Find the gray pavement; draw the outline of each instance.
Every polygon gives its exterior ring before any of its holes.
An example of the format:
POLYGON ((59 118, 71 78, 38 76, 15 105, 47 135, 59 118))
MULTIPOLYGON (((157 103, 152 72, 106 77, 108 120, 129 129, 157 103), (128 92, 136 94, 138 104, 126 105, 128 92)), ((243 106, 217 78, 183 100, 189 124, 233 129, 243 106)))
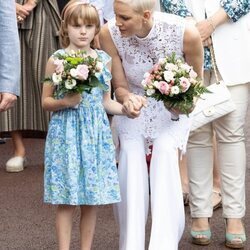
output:
MULTIPOLYGON (((5 163, 12 154, 12 148, 11 141, 8 139, 5 144, 0 144, 0 242, 0 250, 56 250, 56 240, 54 227, 55 211, 54 206, 43 204, 43 161, 44 139, 25 139, 27 150, 28 167, 22 172, 18 173, 6 173, 4 167, 5 163)), ((113 215, 112 206, 100 206, 94 242, 93 250, 118 250, 118 230, 113 215)), ((184 234, 180 244, 179 249, 184 250, 209 250, 226 249, 224 246, 224 225, 222 217, 222 209, 216 210, 211 220, 212 238, 212 243, 206 247, 195 246, 190 243, 189 231, 190 221, 189 207, 186 207, 186 226, 184 234)), ((247 140, 247 153, 248 151, 247 164, 248 168, 246 177, 247 195, 247 211, 245 220, 246 232, 249 238, 250 238, 250 214, 249 210, 250 206, 250 158, 249 154, 250 150, 250 125, 248 121, 246 122, 247 140)), ((79 235, 78 230, 79 210, 77 210, 75 216, 73 229, 71 250, 79 250, 79 235)), ((147 245, 150 225, 150 217, 147 226, 147 245)), ((250 240, 245 249, 250 249, 250 240)))

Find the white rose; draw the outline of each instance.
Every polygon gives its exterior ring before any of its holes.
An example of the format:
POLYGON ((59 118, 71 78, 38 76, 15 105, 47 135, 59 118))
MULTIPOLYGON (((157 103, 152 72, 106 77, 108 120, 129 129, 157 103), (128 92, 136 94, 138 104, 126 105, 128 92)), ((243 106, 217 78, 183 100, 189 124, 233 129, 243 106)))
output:
POLYGON ((103 63, 98 61, 96 65, 96 70, 101 72, 102 71, 104 66, 103 67, 103 63))
POLYGON ((76 82, 77 83, 75 79, 70 79, 72 80, 69 79, 65 81, 65 88, 67 89, 71 89, 76 86, 76 82))
POLYGON ((147 92, 147 96, 150 96, 154 94, 155 93, 155 89, 147 89, 146 94, 147 92))
POLYGON ((180 90, 178 86, 172 86, 171 89, 171 91, 170 91, 172 95, 176 95, 179 94, 180 90))
POLYGON ((75 68, 71 68, 73 69, 70 69, 70 75, 75 78, 77 78, 78 72, 75 68))
POLYGON ((168 63, 165 65, 165 69, 171 71, 177 71, 178 70, 178 66, 172 63, 168 63))
POLYGON ((173 80, 174 80, 174 73, 170 71, 164 71, 164 77, 165 81, 169 82, 173 80))
POLYGON ((153 86, 155 86, 158 90, 159 86, 159 81, 155 81, 153 82, 153 86))
POLYGON ((59 74, 53 73, 52 76, 52 80, 54 84, 54 85, 58 85, 62 80, 61 74, 59 74))

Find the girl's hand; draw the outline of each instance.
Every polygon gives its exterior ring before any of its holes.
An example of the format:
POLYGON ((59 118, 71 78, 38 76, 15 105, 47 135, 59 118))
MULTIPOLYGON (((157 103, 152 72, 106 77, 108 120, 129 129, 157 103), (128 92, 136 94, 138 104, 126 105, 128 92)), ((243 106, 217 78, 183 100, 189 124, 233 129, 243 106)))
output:
POLYGON ((140 115, 140 111, 142 107, 146 107, 146 102, 147 102, 145 97, 137 95, 130 93, 125 100, 123 104, 123 110, 128 117, 131 118, 135 118, 139 116, 140 115))
POLYGON ((200 34, 200 36, 202 40, 202 42, 203 42, 209 38, 213 32, 214 30, 214 28, 210 20, 208 19, 207 19, 196 23, 196 26, 200 34))
POLYGON ((69 94, 65 95, 65 97, 63 99, 65 106, 66 107, 73 107, 79 104, 80 103, 82 98, 81 99, 81 94, 77 93, 71 93, 73 94, 69 94))

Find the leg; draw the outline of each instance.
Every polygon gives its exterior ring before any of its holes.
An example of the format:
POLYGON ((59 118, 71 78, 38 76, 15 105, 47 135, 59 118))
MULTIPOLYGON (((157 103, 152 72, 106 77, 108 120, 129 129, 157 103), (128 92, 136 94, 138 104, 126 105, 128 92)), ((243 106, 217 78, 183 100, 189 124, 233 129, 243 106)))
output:
POLYGON ((236 105, 236 110, 216 121, 215 126, 218 144, 218 156, 221 174, 222 193, 223 203, 223 215, 227 220, 227 232, 233 234, 241 234, 245 232, 242 224, 241 219, 245 214, 245 181, 246 161, 245 142, 244 127, 245 119, 248 103, 248 84, 243 85, 238 85, 229 87, 233 99, 236 105))
POLYGON ((14 150, 14 155, 17 156, 25 157, 25 147, 24 145, 22 136, 21 131, 12 131, 11 134, 14 150))
POLYGON ((178 244, 183 232, 185 224, 185 219, 181 183, 178 164, 178 151, 172 137, 167 132, 163 132, 154 142, 150 170, 151 203, 152 217, 152 225, 149 249, 152 250, 164 250, 169 249, 173 250, 178 248, 178 244))
POLYGON ((213 140, 213 185, 212 202, 213 208, 214 210, 222 206, 222 201, 220 183, 220 176, 218 160, 217 149, 217 145, 216 138, 214 135, 213 140))
POLYGON ((181 181, 183 196, 184 205, 188 205, 189 203, 189 193, 188 180, 187 163, 187 158, 185 154, 184 156, 183 154, 182 159, 179 160, 179 166, 181 181))
POLYGON ((115 206, 117 209, 118 214, 117 214, 120 232, 119 250, 145 250, 145 226, 148 214, 149 192, 148 180, 147 163, 146 165, 144 138, 140 137, 132 139, 126 139, 125 136, 120 136, 120 152, 118 170, 122 201, 115 206))
POLYGON ((6 163, 6 171, 9 172, 19 172, 23 170, 24 169, 25 159, 25 147, 24 145, 22 136, 21 131, 15 131, 11 132, 11 133, 14 150, 14 157, 10 158, 6 163))
POLYGON ((97 212, 97 207, 95 206, 81 206, 81 213, 80 228, 81 248, 79 249, 84 250, 90 250, 91 248, 94 235, 96 222, 97 212))
POLYGON ((70 248, 70 244, 72 227, 72 223, 73 215, 75 208, 75 206, 65 205, 58 205, 56 213, 56 227, 59 250, 69 250, 70 248))
MULTIPOLYGON (((189 177, 190 197, 190 202, 189 202, 191 213, 192 219, 192 231, 196 231, 196 232, 209 230, 208 218, 212 216, 212 212, 213 210, 211 201, 213 181, 213 144, 212 140, 213 136, 213 131, 212 124, 207 124, 190 134, 187 150, 188 172, 189 177)), ((212 75, 210 71, 204 71, 204 83, 207 87, 213 80, 212 75)), ((198 238, 203 237, 207 238, 206 234, 202 234, 195 237, 198 238)))

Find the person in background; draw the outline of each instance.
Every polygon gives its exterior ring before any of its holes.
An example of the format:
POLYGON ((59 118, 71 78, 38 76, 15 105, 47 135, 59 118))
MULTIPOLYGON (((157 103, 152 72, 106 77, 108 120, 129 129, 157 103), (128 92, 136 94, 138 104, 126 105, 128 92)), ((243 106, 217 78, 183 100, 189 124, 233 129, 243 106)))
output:
POLYGON ((6 171, 11 172, 19 172, 23 170, 25 165, 26 153, 24 142, 22 137, 23 133, 27 131, 46 132, 47 130, 50 114, 42 110, 41 103, 41 82, 44 77, 46 63, 50 54, 59 47, 58 33, 60 21, 59 11, 56 0, 16 0, 16 13, 18 25, 21 54, 21 78, 20 83, 21 89, 20 96, 14 108, 0 114, 0 132, 7 132, 11 134, 13 145, 13 156, 6 162, 6 171))
MULTIPOLYGON (((214 138, 214 146, 213 144, 214 150, 213 175, 213 189, 211 201, 214 210, 221 207, 222 205, 222 199, 221 194, 219 169, 217 158, 217 147, 215 137, 214 138)), ((195 21, 190 10, 187 9, 186 5, 184 0, 176 1, 164 0, 160 0, 161 7, 163 11, 168 12, 166 13, 175 14, 184 17, 189 21, 194 23, 195 21)), ((187 205, 189 204, 189 194, 188 179, 187 160, 187 156, 185 155, 180 162, 180 169, 182 185, 183 193, 184 204, 187 205)), ((211 69, 211 63, 208 64, 207 53, 207 48, 208 47, 204 46, 204 70, 206 71, 211 69)))
POLYGON ((80 224, 80 250, 91 249, 95 228, 96 221, 97 205, 102 205, 120 202, 120 192, 115 157, 115 151, 112 139, 111 130, 106 112, 112 114, 123 115, 123 106, 110 98, 110 81, 112 77, 110 72, 111 60, 110 56, 103 51, 92 48, 92 43, 100 28, 99 16, 95 6, 84 1, 72 0, 67 4, 62 12, 62 21, 60 33, 63 49, 57 51, 48 61, 46 73, 47 78, 51 77, 56 68, 55 62, 57 55, 84 50, 87 56, 95 58, 103 67, 98 77, 103 87, 92 88, 90 92, 63 94, 55 99, 56 88, 48 80, 44 83, 42 99, 43 108, 49 111, 53 111, 46 140, 45 153, 44 196, 44 202, 57 205, 56 214, 56 226, 59 250, 70 250, 70 244, 73 216, 76 206, 80 206, 81 213, 80 224))
MULTIPOLYGON (((205 67, 204 76, 205 84, 208 85, 215 82, 215 74, 211 67, 211 55, 209 49, 213 44, 214 49, 215 59, 218 69, 220 78, 225 81, 236 105, 236 110, 193 132, 190 136, 187 150, 191 200, 190 203, 192 222, 191 232, 193 243, 201 245, 209 244, 211 240, 211 232, 209 222, 213 210, 210 200, 212 193, 213 145, 213 135, 215 130, 218 152, 218 160, 221 179, 221 183, 223 207, 223 216, 225 220, 225 243, 228 248, 243 248, 246 241, 246 236, 244 226, 242 220, 245 214, 246 209, 245 198, 245 182, 246 160, 244 126, 249 97, 248 96, 250 77, 249 64, 250 66, 250 4, 248 0, 204 0, 198 2, 194 0, 186 0, 185 2, 181 1, 177 1, 173 7, 177 7, 178 3, 183 2, 184 6, 180 12, 188 10, 192 13, 193 19, 202 39, 205 50, 205 67)), ((170 1, 164 1, 166 8, 170 1)))
MULTIPOLYGON (((14 1, 1 1, 0 4, 0 52, 0 112, 6 111, 12 107, 16 101, 20 93, 20 81, 19 83, 20 75, 20 50, 18 37, 17 26, 14 1)), ((0 117, 0 123, 2 122, 0 117)))
MULTIPOLYGON (((0 31, 1 35, 0 40, 0 112, 4 112, 13 106, 16 101, 18 96, 20 92, 19 82, 20 76, 20 52, 15 11, 14 1, 7 4, 3 0, 0 4, 0 31), (12 49, 15 48, 15 51, 12 49)), ((0 144, 5 144, 5 139, 0 137, 0 144)))
POLYGON ((158 12, 154 14, 155 0, 114 0, 114 6, 115 18, 110 20, 102 28, 100 35, 100 45, 112 58, 112 82, 117 100, 124 105, 126 112, 131 119, 124 116, 115 116, 113 120, 120 142, 118 169, 122 200, 117 206, 120 235, 119 250, 145 250, 145 225, 147 220, 149 204, 149 178, 150 182, 152 224, 149 247, 150 250, 164 250, 169 249, 173 250, 178 248, 178 243, 182 235, 185 223, 183 202, 178 163, 178 148, 184 149, 189 130, 189 118, 185 115, 180 115, 179 121, 171 121, 171 114, 164 106, 162 102, 158 102, 152 98, 144 98, 144 89, 141 82, 145 73, 160 59, 175 51, 177 57, 185 58, 187 62, 193 66, 195 71, 201 76, 203 55, 201 40, 198 31, 192 26, 185 26, 185 20, 180 17, 158 12), (151 145, 153 145, 152 157, 150 165, 150 173, 148 174, 145 154, 151 145))

